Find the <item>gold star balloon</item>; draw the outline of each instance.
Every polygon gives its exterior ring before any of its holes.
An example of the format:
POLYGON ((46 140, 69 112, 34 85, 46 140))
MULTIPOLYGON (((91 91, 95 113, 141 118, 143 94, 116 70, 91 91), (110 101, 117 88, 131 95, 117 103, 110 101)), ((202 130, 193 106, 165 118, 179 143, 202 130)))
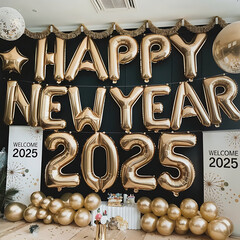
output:
POLYGON ((18 50, 16 46, 14 48, 4 53, 0 53, 0 57, 2 60, 2 68, 4 72, 5 70, 11 72, 13 71, 18 73, 21 74, 21 71, 23 66, 28 60, 28 58, 21 54, 19 50, 18 50))

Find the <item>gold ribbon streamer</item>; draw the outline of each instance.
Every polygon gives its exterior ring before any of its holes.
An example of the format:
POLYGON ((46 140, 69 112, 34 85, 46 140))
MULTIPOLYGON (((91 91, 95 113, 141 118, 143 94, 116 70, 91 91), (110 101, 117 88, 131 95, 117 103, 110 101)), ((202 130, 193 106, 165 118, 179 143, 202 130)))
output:
POLYGON ((115 24, 116 30, 119 34, 124 35, 128 35, 132 37, 134 37, 138 36, 142 34, 146 31, 146 26, 147 20, 144 21, 144 22, 138 29, 134 30, 125 30, 121 28, 118 24, 115 24))
POLYGON ((83 24, 82 23, 83 28, 83 32, 86 33, 84 34, 94 39, 101 39, 106 38, 112 34, 114 30, 114 23, 112 23, 110 27, 106 30, 101 32, 94 32, 87 29, 87 27, 83 24))

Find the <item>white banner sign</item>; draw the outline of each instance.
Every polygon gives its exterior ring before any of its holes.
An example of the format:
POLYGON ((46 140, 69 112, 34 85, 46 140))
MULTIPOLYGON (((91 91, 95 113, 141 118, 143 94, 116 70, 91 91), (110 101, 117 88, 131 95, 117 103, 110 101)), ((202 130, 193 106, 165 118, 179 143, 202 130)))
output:
POLYGON ((239 219, 240 211, 240 130, 233 131, 215 131, 203 132, 203 146, 204 168, 204 201, 212 201, 216 203, 220 211, 218 215, 229 217, 233 221, 234 225, 234 231, 233 235, 240 236, 240 223, 239 219))
POLYGON ((41 178, 42 151, 43 132, 42 128, 37 127, 23 126, 9 126, 9 138, 8 153, 7 176, 7 189, 14 188, 20 191, 14 196, 14 200, 26 204, 30 204, 30 196, 32 192, 40 190, 41 178))

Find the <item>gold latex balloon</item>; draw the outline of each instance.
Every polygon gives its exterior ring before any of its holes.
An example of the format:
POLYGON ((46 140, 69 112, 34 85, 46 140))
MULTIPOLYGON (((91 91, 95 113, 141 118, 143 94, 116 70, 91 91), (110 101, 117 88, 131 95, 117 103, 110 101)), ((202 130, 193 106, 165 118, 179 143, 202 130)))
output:
POLYGON ((101 199, 99 195, 95 193, 91 193, 87 195, 84 201, 84 206, 87 210, 92 211, 97 209, 101 204, 101 199))
POLYGON ((167 236, 171 235, 174 230, 175 226, 175 221, 174 221, 170 219, 166 216, 163 216, 159 218, 156 225, 157 231, 162 235, 167 236))
POLYGON ((117 177, 119 165, 119 158, 118 154, 117 149, 114 142, 110 137, 105 134, 100 132, 97 132, 88 138, 83 148, 81 158, 82 159, 81 164, 81 168, 84 179, 88 186, 92 188, 96 193, 100 190, 104 192, 113 185, 117 177), (96 176, 94 172, 94 152, 97 147, 103 147, 106 153, 106 172, 104 176, 100 177, 96 176))
POLYGON ((191 41, 193 42, 188 43, 184 40, 177 34, 172 35, 171 34, 170 39, 175 48, 182 54, 184 65, 184 74, 187 79, 192 79, 197 76, 197 55, 200 50, 204 44, 207 38, 207 34, 205 33, 198 33, 200 34, 196 34, 195 38, 191 41))
POLYGON ((196 201, 192 199, 188 198, 187 198, 183 200, 180 205, 180 209, 183 216, 187 218, 192 218, 197 215, 198 211, 198 205, 196 201))
POLYGON ((163 172, 158 179, 158 182, 162 188, 173 192, 174 196, 177 197, 181 191, 184 191, 189 188, 192 184, 195 178, 195 170, 193 165, 189 158, 181 154, 179 154, 174 151, 175 147, 192 147, 196 145, 197 140, 196 135, 188 133, 187 134, 179 133, 163 133, 160 138, 159 143, 159 156, 160 162, 163 166, 170 167, 178 169, 179 173, 179 177, 173 177, 167 172, 163 172))
POLYGON ((40 205, 44 198, 46 198, 45 194, 39 191, 35 191, 37 192, 32 193, 30 199, 31 203, 35 206, 38 207, 40 207, 40 205))
POLYGON ((53 215, 52 214, 48 214, 46 217, 46 218, 43 219, 44 224, 51 224, 53 220, 53 215))
POLYGON ((158 197, 154 199, 153 200, 151 203, 151 209, 153 213, 157 216, 162 216, 166 215, 169 206, 166 200, 162 198, 158 197))
POLYGON ((5 71, 13 72, 13 71, 17 73, 21 74, 21 71, 24 64, 27 63, 28 59, 28 58, 21 54, 18 48, 15 45, 15 47, 8 51, 4 53, 0 53, 0 57, 2 61, 2 70, 5 71))
POLYGON ((228 226, 223 222, 218 220, 212 220, 208 225, 208 233, 211 238, 211 239, 216 240, 224 240, 228 237, 230 233, 229 232, 228 226))
POLYGON ((181 212, 180 208, 179 208, 175 205, 174 204, 170 204, 167 212, 168 218, 172 220, 176 220, 181 216, 181 212))
POLYGON ((145 82, 149 82, 149 79, 152 78, 152 63, 156 63, 165 59, 170 55, 171 51, 171 44, 167 37, 164 36, 159 34, 150 34, 145 36, 142 40, 141 45, 141 57, 140 55, 141 63, 140 62, 141 70, 141 75, 145 82), (152 50, 153 46, 159 46, 158 50, 152 50))
POLYGON ((155 148, 154 144, 151 139, 147 136, 143 134, 129 134, 124 136, 120 140, 120 145, 124 150, 128 151, 135 147, 139 147, 139 153, 138 153, 131 157, 122 164, 121 172, 122 184, 125 189, 133 188, 135 193, 139 190, 153 190, 157 187, 157 182, 154 176, 147 176, 138 174, 138 170, 140 169, 151 161, 154 155, 155 148))
POLYGON ((238 87, 235 81, 232 79, 226 76, 216 76, 218 77, 213 77, 205 79, 203 81, 204 92, 207 104, 208 111, 210 116, 211 122, 213 124, 218 127, 222 121, 221 117, 220 108, 221 108, 228 117, 229 118, 237 122, 240 118, 240 112, 233 102, 233 101, 237 95, 238 91, 238 87), (217 93, 217 89, 220 89, 218 88, 223 88, 223 92, 222 90, 221 93, 217 93))
POLYGON ((59 223, 58 220, 58 214, 54 214, 53 217, 53 221, 58 224, 59 223))
POLYGON ((177 234, 184 235, 188 232, 189 228, 189 219, 182 216, 180 216, 175 222, 175 231, 177 234))
POLYGON ((233 233, 234 227, 233 223, 229 218, 225 217, 217 217, 216 220, 224 223, 227 225, 229 231, 229 235, 231 235, 233 233))
POLYGON ((23 214, 24 220, 31 223, 36 221, 38 220, 37 216, 38 208, 34 206, 33 206, 26 208, 23 214))
POLYGON ((218 210, 216 204, 212 202, 205 202, 201 205, 200 210, 201 216, 208 222, 212 221, 212 220, 216 219, 216 218, 218 214, 218 210))
POLYGON ((77 154, 78 150, 78 144, 76 140, 70 133, 62 132, 55 132, 47 137, 45 141, 45 145, 48 150, 55 151, 60 145, 64 145, 64 150, 57 155, 51 160, 50 160, 45 169, 45 179, 46 185, 50 188, 56 187, 60 192, 63 187, 77 187, 80 183, 80 178, 78 173, 70 174, 62 174, 62 168, 71 163, 75 158, 77 154))
POLYGON ((157 132, 160 130, 169 129, 170 127, 170 121, 168 118, 156 119, 155 120, 154 114, 157 113, 162 113, 163 111, 163 104, 159 102, 154 102, 155 97, 160 96, 169 95, 170 91, 171 93, 171 89, 169 86, 165 85, 157 85, 155 86, 148 86, 144 88, 143 96, 142 101, 143 101, 142 105, 143 109, 143 122, 145 126, 149 131, 153 131, 157 132))
POLYGON ((147 213, 143 215, 140 222, 141 227, 143 231, 148 233, 153 232, 156 230, 156 224, 158 219, 157 216, 156 216, 152 213, 147 213))
POLYGON ((59 210, 63 208, 64 208, 64 204, 62 200, 60 199, 54 199, 54 201, 53 199, 49 205, 49 208, 50 212, 54 214, 58 213, 59 210))
POLYGON ((90 212, 86 209, 84 208, 79 209, 76 213, 75 212, 74 220, 77 225, 81 227, 86 227, 91 221, 91 216, 90 212))
POLYGON ((23 219, 23 214, 24 210, 28 207, 27 206, 18 202, 13 202, 11 203, 10 203, 5 207, 4 212, 5 218, 9 221, 15 222, 23 219))
POLYGON ((65 206, 66 207, 70 207, 69 201, 70 203, 70 198, 72 195, 72 193, 64 193, 60 198, 63 202, 65 206))
POLYGON ((150 199, 147 197, 142 197, 138 199, 137 203, 137 207, 140 213, 144 214, 149 213, 152 211, 151 208, 151 199, 150 199))
POLYGON ((37 215, 36 215, 38 219, 43 219, 47 217, 48 213, 46 209, 41 208, 39 209, 38 210, 37 215))
POLYGON ((129 133, 132 127, 132 109, 135 104, 142 94, 143 90, 143 87, 137 86, 132 89, 132 90, 126 97, 119 88, 115 87, 114 87, 110 89, 110 93, 112 97, 118 105, 120 109, 120 120, 122 129, 125 130, 126 133, 129 133))
POLYGON ((119 36, 112 37, 109 41, 108 57, 109 69, 109 78, 115 83, 119 80, 120 76, 120 64, 126 64, 132 61, 136 56, 138 52, 138 46, 137 42, 133 37, 125 35, 117 35, 119 36), (127 51, 120 51, 121 47, 125 47, 127 51))
POLYGON ((208 223, 206 220, 199 216, 196 216, 192 218, 189 222, 189 227, 192 233, 196 235, 201 235, 205 233, 207 229, 208 223))
POLYGON ((71 224, 74 218, 75 212, 72 208, 63 208, 59 210, 58 215, 58 223, 62 225, 67 225, 71 224))
POLYGON ((77 210, 83 207, 84 205, 84 196, 83 198, 82 194, 78 193, 75 193, 71 195, 69 199, 69 203, 70 207, 74 209, 75 210, 77 210))
POLYGON ((239 57, 240 57, 239 53, 240 49, 239 40, 240 29, 239 31, 240 24, 239 20, 230 24, 223 28, 219 33, 213 42, 212 51, 213 56, 216 63, 220 68, 226 72, 235 74, 240 73, 239 57))
POLYGON ((51 199, 47 197, 48 198, 44 198, 41 202, 40 207, 47 210, 51 201, 51 199))

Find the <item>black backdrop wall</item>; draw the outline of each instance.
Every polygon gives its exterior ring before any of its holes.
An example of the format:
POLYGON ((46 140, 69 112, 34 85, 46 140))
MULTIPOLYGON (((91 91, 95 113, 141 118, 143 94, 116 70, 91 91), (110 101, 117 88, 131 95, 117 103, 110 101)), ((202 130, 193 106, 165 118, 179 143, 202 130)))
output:
MULTIPOLYGON (((203 176, 202 131, 226 129, 235 129, 240 128, 240 123, 229 120, 223 112, 222 115, 223 121, 219 128, 212 127, 208 128, 202 126, 196 117, 184 119, 181 128, 179 132, 191 131, 197 135, 197 144, 194 148, 179 149, 175 150, 187 156, 192 160, 196 170, 196 178, 191 188, 184 192, 181 192, 179 197, 175 198, 172 193, 163 189, 159 186, 153 191, 141 191, 134 195, 138 198, 145 195, 151 198, 158 196, 164 197, 170 202, 179 204, 182 199, 189 197, 196 199, 201 204, 203 200, 203 176)), ((113 83, 109 80, 103 82, 99 80, 94 72, 80 71, 71 85, 78 86, 80 91, 82 106, 86 106, 93 107, 95 93, 97 86, 106 86, 107 92, 102 124, 100 131, 104 132, 108 135, 113 138, 118 149, 120 160, 120 165, 131 156, 139 151, 136 148, 128 152, 122 150, 119 144, 119 140, 125 134, 120 125, 120 117, 119 108, 110 95, 109 90, 113 83)), ((29 62, 23 67, 21 75, 14 73, 3 72, 0 66, 0 77, 1 81, 0 94, 0 126, 1 132, 0 143, 0 147, 7 147, 8 143, 8 127, 3 123, 4 105, 5 101, 6 83, 9 78, 17 80, 29 100, 31 89, 31 85, 34 80, 34 63, 36 40, 23 36, 19 40, 12 42, 7 42, 0 39, 0 52, 4 52, 11 49, 16 45, 22 54, 29 58, 29 62)), ((59 192, 55 189, 50 189, 46 187, 44 180, 44 173, 45 167, 49 160, 63 149, 61 147, 54 152, 48 151, 44 145, 43 150, 42 170, 41 168, 42 173, 41 190, 48 195, 59 197, 66 192, 80 192, 85 196, 93 190, 87 186, 82 177, 80 166, 82 148, 87 139, 94 133, 87 125, 82 132, 78 133, 74 131, 68 95, 54 98, 61 103, 62 109, 60 113, 53 114, 53 117, 61 118, 67 120, 67 128, 63 131, 72 131, 72 133, 79 143, 79 151, 75 160, 70 164, 64 168, 63 172, 79 172, 81 179, 80 185, 75 188, 66 188, 59 192)), ((183 73, 183 62, 181 54, 172 46, 172 51, 170 56, 163 61, 153 65, 153 76, 148 85, 152 85, 169 83, 172 90, 170 95, 165 97, 156 98, 156 101, 161 101, 164 106, 164 112, 160 115, 155 117, 171 117, 171 113, 176 90, 178 86, 178 82, 186 80, 183 73)), ((216 27, 208 33, 208 39, 198 54, 197 58, 198 66, 198 76, 191 84, 197 92, 205 107, 206 107, 202 84, 202 79, 224 73, 217 66, 212 57, 212 44, 217 34, 222 29, 218 26, 214 26, 216 27)), ((179 173, 174 169, 163 167, 160 163, 158 157, 158 141, 161 133, 147 132, 142 120, 142 103, 140 98, 133 109, 133 125, 132 132, 146 132, 156 144, 155 156, 151 162, 140 170, 138 174, 159 176, 164 171, 168 171, 175 176, 179 173)), ((140 74, 140 54, 130 63, 125 65, 121 65, 120 79, 116 85, 127 95, 135 85, 145 85, 140 74)), ((105 172, 105 153, 103 149, 99 148, 95 150, 95 158, 94 162, 96 175, 102 176, 105 172)), ((67 41, 67 54, 66 65, 67 67, 78 45, 85 36, 83 34, 76 38, 67 41)), ((133 190, 125 191, 122 186, 120 175, 113 186, 104 193, 99 192, 103 200, 107 198, 107 193, 114 192, 133 193, 133 190)), ((99 49, 107 68, 108 63, 107 58, 107 50, 109 38, 100 40, 94 40, 99 49)), ((46 79, 42 84, 56 85, 53 76, 53 66, 48 65, 46 79)), ((14 125, 25 125, 27 124, 17 108, 16 111, 14 125)), ((184 28, 180 28, 179 34, 189 42, 194 35, 184 28)), ((48 38, 49 52, 53 50, 53 46, 55 37, 52 33, 48 38)), ((238 96, 234 101, 237 107, 240 108, 240 97, 238 96)), ((228 75, 238 82, 240 79, 240 75, 228 75)), ((53 132, 46 130, 44 133, 44 139, 53 132)), ((139 43, 144 35, 140 35, 136 39, 139 43)), ((69 85, 68 81, 64 81, 61 85, 69 85)))

